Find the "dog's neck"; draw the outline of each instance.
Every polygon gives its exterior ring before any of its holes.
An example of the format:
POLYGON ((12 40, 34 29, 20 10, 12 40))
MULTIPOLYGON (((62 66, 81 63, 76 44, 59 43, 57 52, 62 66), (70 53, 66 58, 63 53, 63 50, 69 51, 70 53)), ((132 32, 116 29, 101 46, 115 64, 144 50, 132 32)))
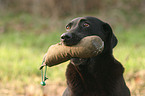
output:
MULTIPOLYGON (((124 69, 120 63, 116 60, 114 58, 112 54, 105 54, 105 56, 102 54, 101 54, 95 57, 89 58, 83 62, 82 63, 84 64, 81 64, 77 65, 73 64, 74 68, 74 72, 76 69, 76 75, 78 72, 78 77, 76 78, 80 78, 80 82, 82 82, 83 86, 89 88, 86 90, 90 90, 94 89, 94 91, 97 87, 98 90, 103 88, 106 87, 110 88, 111 91, 113 89, 116 84, 117 86, 116 81, 117 83, 118 79, 122 77, 123 71, 124 69), (90 64, 95 64, 93 65, 90 64), (109 84, 114 84, 112 85, 109 84), (91 63, 92 62, 94 63, 91 63)), ((74 64, 75 62, 75 61, 73 62, 74 64)), ((78 58, 77 60, 79 60, 78 58)), ((72 61, 71 64, 72 65, 72 61)), ((74 81, 73 83, 75 83, 74 81)), ((70 77, 69 78, 70 80, 70 77)))
POLYGON ((120 62, 117 61, 112 54, 112 53, 108 53, 103 54, 100 54, 97 56, 83 60, 82 64, 77 65, 75 66, 79 69, 78 70, 82 71, 81 70, 85 71, 83 70, 88 71, 93 73, 91 74, 102 74, 100 75, 108 73, 107 75, 108 77, 109 73, 111 73, 116 74, 112 72, 116 71, 114 72, 119 75, 119 74, 122 75, 124 71, 124 69, 122 65, 121 66, 120 62))

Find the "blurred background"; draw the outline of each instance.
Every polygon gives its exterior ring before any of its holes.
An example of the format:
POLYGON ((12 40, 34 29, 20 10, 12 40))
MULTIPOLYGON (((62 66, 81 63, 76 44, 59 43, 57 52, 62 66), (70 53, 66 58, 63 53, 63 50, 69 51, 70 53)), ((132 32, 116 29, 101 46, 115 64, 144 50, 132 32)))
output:
POLYGON ((122 63, 125 68, 124 76, 130 89, 133 96, 145 96, 145 0, 0 0, 0 96, 61 96, 66 86, 65 73, 66 67, 69 61, 51 68, 47 68, 47 75, 49 78, 46 83, 48 84, 44 87, 40 86, 41 78, 41 72, 39 68, 41 64, 43 56, 46 53, 49 46, 56 43, 60 41, 60 36, 65 30, 65 26, 68 22, 74 18, 81 16, 94 16, 110 24, 119 41, 118 45, 114 49, 114 57, 122 63))

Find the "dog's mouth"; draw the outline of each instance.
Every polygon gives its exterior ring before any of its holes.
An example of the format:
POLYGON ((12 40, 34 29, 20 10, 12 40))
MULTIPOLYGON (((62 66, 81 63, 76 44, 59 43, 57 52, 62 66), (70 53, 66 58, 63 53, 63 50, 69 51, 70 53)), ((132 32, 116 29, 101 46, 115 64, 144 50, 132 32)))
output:
MULTIPOLYGON (((74 57, 70 59, 71 63, 76 66, 79 65, 85 65, 91 56, 96 56, 97 53, 97 55, 101 53, 102 53, 102 52, 104 48, 104 42, 100 39, 102 38, 98 39, 94 39, 94 41, 92 38, 92 41, 88 41, 92 43, 92 46, 95 46, 93 47, 87 47, 87 49, 85 49, 85 50, 89 49, 87 50, 91 50, 91 49, 92 48, 92 50, 94 50, 91 54, 93 54, 89 57, 84 57, 86 56, 82 57, 84 56, 80 57, 82 56, 78 57, 74 57), (99 41, 96 41, 97 40, 99 41)), ((62 39, 62 44, 66 45, 67 46, 72 46, 78 44, 78 41, 79 43, 82 38, 77 39, 79 38, 71 39, 73 38, 69 39, 66 41, 62 39)), ((85 55, 88 56, 90 55, 85 55)))
POLYGON ((82 38, 85 38, 81 35, 82 36, 78 35, 77 35, 73 33, 65 32, 67 33, 62 34, 61 36, 61 40, 62 44, 66 45, 67 46, 72 46, 78 44, 82 38))
POLYGON ((78 44, 80 42, 81 38, 77 38, 73 39, 63 40, 61 40, 62 44, 66 45, 67 46, 72 46, 78 44))
POLYGON ((61 40, 62 44, 66 45, 67 46, 72 46, 78 44, 78 42, 81 40, 61 40))
POLYGON ((77 66, 78 65, 85 65, 87 60, 89 59, 87 58, 71 58, 70 61, 73 65, 77 66))

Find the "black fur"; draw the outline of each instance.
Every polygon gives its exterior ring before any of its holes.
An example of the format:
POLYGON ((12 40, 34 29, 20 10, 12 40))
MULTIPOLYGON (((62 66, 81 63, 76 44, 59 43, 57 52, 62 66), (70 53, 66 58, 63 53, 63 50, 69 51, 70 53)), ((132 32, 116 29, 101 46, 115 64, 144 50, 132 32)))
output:
POLYGON ((130 96, 130 92, 128 88, 125 83, 123 76, 124 69, 120 62, 119 62, 114 58, 112 53, 113 48, 117 45, 117 40, 115 36, 112 31, 111 26, 110 28, 109 24, 105 23, 98 19, 94 17, 81 17, 73 19, 66 27, 67 27, 67 32, 61 35, 61 40, 65 45, 69 46, 77 44, 81 39, 87 36, 96 35, 100 37, 104 42, 104 49, 101 54, 95 57, 85 59, 83 58, 72 58, 70 63, 67 68, 66 74, 67 84, 68 86, 63 95, 64 96, 130 96), (81 74, 84 80, 83 81, 80 75, 81 74), (76 69, 77 67, 78 71, 76 69))

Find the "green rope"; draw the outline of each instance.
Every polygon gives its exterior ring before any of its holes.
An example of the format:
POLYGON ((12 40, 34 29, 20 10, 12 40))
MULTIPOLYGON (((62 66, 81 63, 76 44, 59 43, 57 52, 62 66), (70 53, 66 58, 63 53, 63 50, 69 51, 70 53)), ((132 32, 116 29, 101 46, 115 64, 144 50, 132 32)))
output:
MULTIPOLYGON (((45 64, 45 71, 43 76, 43 67, 41 70, 41 74, 42 78, 41 85, 44 86, 46 85, 45 81, 49 78, 46 77, 47 66, 45 64)), ((42 66, 45 61, 45 57, 42 62, 42 66)))

